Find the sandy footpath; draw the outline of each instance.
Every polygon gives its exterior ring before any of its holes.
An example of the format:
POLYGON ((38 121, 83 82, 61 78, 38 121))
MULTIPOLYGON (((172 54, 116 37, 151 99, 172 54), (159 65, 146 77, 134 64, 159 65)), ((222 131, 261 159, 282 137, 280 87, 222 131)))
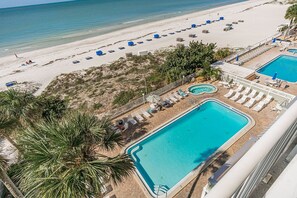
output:
POLYGON ((0 58, 0 89, 5 88, 5 83, 11 81, 16 81, 20 82, 27 81, 33 81, 41 84, 41 87, 37 93, 41 93, 52 80, 61 73, 66 73, 108 63, 125 56, 125 53, 130 52, 136 54, 140 51, 145 50, 151 51, 177 45, 176 38, 181 37, 186 41, 182 42, 187 45, 191 40, 201 40, 206 43, 214 42, 220 47, 229 47, 240 48, 249 46, 266 39, 277 33, 277 28, 280 24, 289 23, 284 18, 285 11, 289 5, 271 4, 267 4, 268 0, 252 0, 248 1, 185 15, 156 22, 141 25, 83 40, 67 44, 29 52, 20 55, 18 59, 13 55, 0 58), (224 16, 225 20, 216 22, 206 25, 177 33, 175 32, 183 29, 190 28, 192 23, 199 24, 203 24, 207 20, 214 20, 219 18, 220 16, 224 16), (233 25, 234 29, 225 33, 223 29, 227 23, 231 23, 239 20, 244 20, 244 22, 233 25), (96 56, 95 52, 99 49, 103 50, 107 54, 103 56, 96 56), (157 39, 152 38, 155 33, 162 35, 167 34, 168 36, 157 39), (135 41, 136 45, 132 47, 128 47, 127 42, 131 40, 135 41), (34 63, 27 66, 20 66, 28 60, 32 60, 34 63), (189 34, 197 34, 196 38, 189 38, 189 34), (208 34, 201 33, 203 29, 209 30, 208 34), (115 50, 115 53, 108 53, 108 50, 115 50), (91 60, 85 60, 89 56, 94 58, 91 60), (125 47, 125 50, 119 50, 118 47, 125 47), (77 64, 72 64, 76 60, 81 62, 77 64), (143 41, 143 44, 137 44, 138 41, 143 41), (176 34, 170 36, 171 31, 176 34), (145 41, 151 37, 152 41, 145 41))

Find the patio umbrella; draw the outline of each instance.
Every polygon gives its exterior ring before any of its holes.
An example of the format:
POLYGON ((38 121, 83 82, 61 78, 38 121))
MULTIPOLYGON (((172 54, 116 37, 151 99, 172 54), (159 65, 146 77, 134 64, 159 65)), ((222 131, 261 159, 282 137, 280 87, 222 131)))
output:
POLYGON ((276 71, 272 78, 272 80, 275 80, 277 76, 277 72, 276 71))
POLYGON ((146 100, 151 103, 157 103, 161 102, 161 100, 160 96, 156 95, 151 95, 147 97, 146 100))

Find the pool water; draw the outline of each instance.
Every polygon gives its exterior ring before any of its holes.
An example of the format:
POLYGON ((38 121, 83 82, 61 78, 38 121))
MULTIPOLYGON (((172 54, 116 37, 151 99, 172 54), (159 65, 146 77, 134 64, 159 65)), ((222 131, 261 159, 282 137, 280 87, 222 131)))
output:
POLYGON ((205 93, 213 93, 217 91, 217 88, 214 86, 210 84, 200 84, 198 85, 194 85, 188 88, 189 92, 193 94, 194 95, 199 95, 205 93))
POLYGON ((293 53, 293 54, 297 53, 297 49, 289 49, 286 51, 293 53))
POLYGON ((162 185, 170 189, 189 174, 193 170, 197 167, 240 130, 247 126, 250 121, 248 117, 231 109, 223 104, 215 100, 208 100, 171 123, 150 136, 133 145, 127 149, 127 153, 131 155, 137 169, 138 174, 152 193, 155 185, 162 185))
POLYGON ((281 55, 267 64, 265 65, 257 71, 258 73, 266 75, 273 77, 276 72, 277 74, 277 78, 283 80, 290 82, 296 82, 297 80, 297 57, 284 55, 281 55))

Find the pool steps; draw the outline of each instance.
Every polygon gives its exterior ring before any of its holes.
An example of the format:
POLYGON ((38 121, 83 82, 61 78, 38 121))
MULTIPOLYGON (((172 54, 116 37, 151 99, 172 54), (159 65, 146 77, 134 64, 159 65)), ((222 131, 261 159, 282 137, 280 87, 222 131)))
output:
POLYGON ((167 186, 163 185, 154 185, 154 192, 157 196, 158 197, 162 195, 166 195, 164 196, 167 197, 167 192, 169 189, 167 186))

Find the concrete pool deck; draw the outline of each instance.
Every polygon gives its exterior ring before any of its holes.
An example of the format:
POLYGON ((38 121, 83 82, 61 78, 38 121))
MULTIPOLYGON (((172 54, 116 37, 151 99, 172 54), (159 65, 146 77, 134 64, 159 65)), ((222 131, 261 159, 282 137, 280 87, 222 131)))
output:
MULTIPOLYGON (((196 177, 174 196, 179 198, 188 197, 201 197, 202 188, 206 185, 208 179, 212 174, 219 167, 232 155, 252 136, 257 136, 267 129, 276 118, 278 114, 270 109, 275 106, 275 102, 273 101, 265 108, 258 113, 226 98, 222 96, 230 90, 218 86, 218 92, 211 94, 204 94, 200 96, 196 96, 190 95, 176 104, 172 107, 164 110, 153 115, 153 117, 142 123, 131 128, 123 133, 126 143, 125 149, 129 145, 141 139, 146 135, 151 133, 155 129, 172 119, 186 110, 197 105, 205 99, 210 98, 215 98, 251 116, 256 121, 255 126, 246 133, 214 161, 207 168, 200 176, 196 177)), ((140 181, 135 172, 134 175, 128 178, 117 186, 113 185, 113 191, 107 195, 115 195, 122 198, 131 197, 139 198, 146 197, 151 197, 145 187, 140 181)), ((148 107, 148 103, 138 108, 118 118, 123 118, 134 112, 137 112, 148 107)), ((184 91, 192 84, 188 84, 181 87, 184 91)), ((119 149, 113 154, 116 154, 123 151, 123 149, 119 149)))

